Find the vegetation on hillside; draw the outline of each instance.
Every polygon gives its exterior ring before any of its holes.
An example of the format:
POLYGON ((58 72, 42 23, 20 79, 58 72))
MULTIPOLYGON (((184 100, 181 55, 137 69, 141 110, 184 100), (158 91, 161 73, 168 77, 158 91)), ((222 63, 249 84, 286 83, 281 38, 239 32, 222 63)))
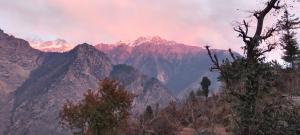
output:
POLYGON ((64 105, 62 110, 60 114, 61 121, 60 121, 63 126, 71 129, 74 134, 87 135, 117 135, 121 133, 127 126, 127 122, 133 99, 133 95, 128 92, 114 81, 108 79, 104 79, 100 84, 99 88, 94 91, 90 90, 84 95, 84 99, 78 103, 76 103, 69 101, 64 105))
POLYGON ((96 92, 88 91, 83 100, 78 103, 68 102, 65 104, 61 113, 61 121, 63 125, 71 129, 75 133, 97 135, 159 135, 225 135, 229 134, 240 135, 296 135, 300 134, 300 103, 294 98, 300 95, 300 66, 299 45, 296 38, 294 30, 299 28, 300 21, 288 12, 288 5, 282 0, 268 0, 265 6, 262 10, 256 10, 251 13, 256 20, 254 32, 251 32, 250 23, 245 19, 237 26, 234 29, 245 44, 241 47, 244 49, 244 56, 237 56, 229 49, 231 55, 231 59, 219 60, 217 55, 213 54, 208 45, 206 48, 213 65, 211 69, 220 73, 219 79, 222 83, 222 92, 216 94, 209 94, 209 86, 212 84, 208 77, 203 77, 201 84, 201 89, 196 92, 190 92, 187 98, 181 101, 176 101, 170 102, 168 106, 161 108, 157 105, 148 105, 143 113, 138 116, 129 117, 130 109, 133 97, 132 95, 114 81, 106 80, 102 81, 99 88, 96 92), (281 44, 284 51, 283 59, 291 66, 285 67, 280 65, 276 62, 267 62, 265 59, 265 54, 270 52, 281 44), (279 21, 274 22, 273 26, 264 26, 266 16, 270 14, 278 15, 283 10, 283 15, 279 21), (282 34, 279 41, 274 41, 273 38, 276 33, 282 34))
MULTIPOLYGON (((254 35, 250 35, 250 24, 245 20, 238 26, 234 30, 239 33, 239 37, 241 37, 245 44, 242 48, 244 49, 244 57, 237 57, 230 51, 233 61, 227 60, 220 63, 216 55, 212 54, 208 46, 206 47, 209 55, 214 65, 212 68, 220 72, 220 78, 224 85, 224 91, 226 100, 230 107, 232 118, 231 120, 233 124, 230 133, 246 135, 263 134, 295 134, 299 133, 300 125, 299 120, 296 119, 299 117, 299 111, 285 95, 289 93, 284 93, 277 87, 280 85, 278 72, 276 68, 277 64, 275 63, 265 61, 265 54, 272 51, 278 44, 276 41, 268 40, 281 28, 277 26, 269 27, 264 26, 265 17, 273 11, 279 12, 282 8, 287 7, 279 0, 269 0, 266 4, 265 8, 261 10, 257 10, 252 13, 255 18, 257 23, 255 28, 254 35), (266 43, 266 47, 262 46, 266 43)), ((290 53, 285 53, 285 57, 282 58, 293 57, 287 61, 293 63, 295 55, 290 56, 290 53)), ((284 52, 289 52, 292 50, 287 50, 284 52)), ((284 45, 288 47, 293 45, 284 45)), ((288 30, 292 28, 284 28, 288 30)))

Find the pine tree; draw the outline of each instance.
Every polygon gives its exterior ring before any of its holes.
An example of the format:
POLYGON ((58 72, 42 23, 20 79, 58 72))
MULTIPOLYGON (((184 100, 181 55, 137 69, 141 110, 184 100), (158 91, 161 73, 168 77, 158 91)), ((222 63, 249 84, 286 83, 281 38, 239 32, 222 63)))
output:
POLYGON ((207 76, 205 76, 204 78, 203 76, 201 83, 200 82, 203 92, 204 95, 207 99, 209 92, 209 87, 211 84, 211 82, 207 76))
POLYGON ((145 112, 144 113, 144 120, 147 121, 153 119, 154 115, 154 113, 152 108, 149 104, 146 108, 145 112))
POLYGON ((299 18, 295 18, 295 16, 294 14, 290 14, 287 9, 286 9, 283 15, 279 21, 278 20, 278 25, 281 31, 282 36, 281 36, 280 40, 280 44, 282 47, 284 51, 284 56, 282 57, 284 61, 290 63, 292 69, 293 68, 294 70, 295 64, 295 60, 296 62, 299 57, 299 46, 296 37, 296 32, 293 30, 300 28, 300 23, 299 18))

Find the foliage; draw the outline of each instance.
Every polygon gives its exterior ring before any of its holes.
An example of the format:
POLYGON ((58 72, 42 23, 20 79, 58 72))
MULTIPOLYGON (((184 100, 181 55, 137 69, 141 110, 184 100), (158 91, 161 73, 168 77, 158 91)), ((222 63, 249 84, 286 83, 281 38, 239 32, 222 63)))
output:
POLYGON ((88 92, 84 95, 84 99, 77 103, 69 101, 65 104, 64 104, 63 108, 60 113, 61 123, 64 127, 70 128, 74 134, 91 135, 116 135, 120 131, 120 127, 126 127, 128 117, 131 106, 133 99, 133 95, 129 93, 122 87, 114 81, 108 79, 104 79, 100 84, 99 88, 95 91, 88 90, 88 92))
POLYGON ((289 13, 287 9, 286 9, 283 16, 282 15, 281 20, 278 21, 278 25, 281 31, 282 36, 281 36, 280 40, 280 44, 282 47, 284 51, 284 56, 282 57, 286 62, 290 63, 292 68, 294 68, 295 64, 296 59, 297 61, 297 56, 299 59, 299 46, 297 42, 296 36, 296 32, 293 30, 300 28, 300 23, 299 18, 295 18, 294 19, 295 15, 289 13))
POLYGON ((159 116, 154 119, 153 120, 150 124, 151 129, 154 131, 155 135, 175 135, 176 132, 174 131, 177 131, 177 128, 173 122, 168 119, 168 117, 161 115, 159 116))
POLYGON ((192 91, 189 93, 188 100, 189 100, 193 102, 197 101, 196 100, 196 95, 194 91, 192 91))
POLYGON ((253 36, 249 36, 249 23, 244 20, 243 23, 234 29, 243 40, 245 44, 242 48, 244 49, 245 57, 236 57, 230 49, 229 51, 233 60, 231 61, 227 59, 220 63, 217 56, 212 54, 208 46, 206 47, 210 58, 214 65, 212 68, 218 70, 221 74, 220 78, 224 85, 225 98, 230 105, 232 126, 231 132, 235 134, 251 135, 258 134, 296 134, 298 129, 299 122, 292 119, 300 115, 293 113, 289 113, 292 110, 296 109, 294 105, 289 103, 289 102, 278 89, 278 75, 274 64, 269 62, 265 62, 265 53, 272 51, 278 43, 269 43, 268 40, 278 30, 278 26, 264 29, 264 18, 273 10, 278 11, 284 6, 279 4, 281 4, 282 0, 268 0, 264 9, 254 11, 253 15, 257 21, 256 28, 253 36), (289 128, 273 128, 281 125, 277 123, 286 123, 289 128), (267 48, 261 46, 263 42, 267 43, 267 48), (286 106, 290 111, 282 110, 280 109, 286 106))
POLYGON ((203 77, 201 83, 200 82, 203 92, 204 95, 207 99, 209 92, 209 87, 211 84, 211 82, 208 77, 204 76, 206 77, 203 77))

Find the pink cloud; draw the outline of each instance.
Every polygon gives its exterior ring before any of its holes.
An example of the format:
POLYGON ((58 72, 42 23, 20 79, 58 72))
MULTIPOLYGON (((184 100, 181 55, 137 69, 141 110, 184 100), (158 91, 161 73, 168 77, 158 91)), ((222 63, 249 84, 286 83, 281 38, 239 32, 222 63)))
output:
MULTIPOLYGON (((213 28, 205 26, 205 22, 201 22, 200 19, 190 18, 192 11, 185 7, 180 7, 182 3, 172 3, 167 7, 158 2, 139 4, 139 2, 132 0, 113 0, 109 2, 95 1, 84 2, 63 0, 51 0, 50 3, 57 6, 64 11, 64 14, 69 17, 72 23, 66 25, 73 25, 78 28, 80 32, 62 32, 68 34, 73 34, 74 38, 84 36, 88 40, 94 43, 100 42, 101 36, 106 36, 100 33, 105 33, 107 37, 111 37, 112 39, 125 40, 135 40, 138 36, 157 35, 161 36, 165 38, 177 40, 191 44, 196 45, 200 43, 195 39, 206 39, 213 38, 214 42, 218 42, 223 37, 213 28), (146 4, 153 4, 151 5, 144 5, 146 4), (191 23, 187 21, 192 20, 191 23), (193 22, 193 20, 198 23, 193 22)), ((193 11, 200 12, 201 10, 194 8, 193 11)), ((199 2, 194 4, 200 4, 199 2)))
POLYGON ((87 1, 75 0, 47 0, 43 1, 37 0, 29 0, 22 3, 16 2, 0 1, 0 15, 5 17, 0 25, 4 25, 10 31, 26 37, 34 35, 42 37, 51 35, 51 37, 63 38, 74 44, 85 42, 96 44, 101 42, 112 43, 122 40, 134 40, 140 36, 160 36, 167 39, 198 46, 202 46, 208 44, 216 48, 226 49, 230 47, 240 51, 241 40, 236 38, 236 34, 232 29, 232 22, 239 21, 248 16, 248 11, 257 7, 261 2, 245 0, 230 0, 226 1, 222 0, 91 0, 87 1), (244 10, 236 10, 238 9, 246 9, 244 10))

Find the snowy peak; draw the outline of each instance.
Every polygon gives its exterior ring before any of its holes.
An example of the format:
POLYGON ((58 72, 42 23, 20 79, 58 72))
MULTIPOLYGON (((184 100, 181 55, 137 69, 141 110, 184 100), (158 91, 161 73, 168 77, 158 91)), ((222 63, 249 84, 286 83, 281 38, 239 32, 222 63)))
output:
POLYGON ((167 40, 158 36, 149 36, 145 37, 143 36, 136 39, 137 40, 129 41, 119 41, 113 44, 108 44, 102 43, 95 45, 98 46, 122 46, 126 45, 127 46, 134 47, 147 44, 150 45, 172 45, 181 44, 174 41, 167 40))
MULTIPOLYGON (((203 51, 203 49, 199 47, 190 46, 180 43, 178 43, 174 41, 164 39, 158 36, 149 36, 147 37, 140 37, 133 41, 120 41, 116 43, 112 44, 108 44, 102 43, 95 45, 96 48, 105 52, 113 50, 117 48, 117 50, 124 49, 129 53, 134 48, 141 48, 145 47, 147 48, 146 52, 149 51, 153 52, 152 51, 156 52, 158 50, 165 50, 161 53, 164 53, 164 51, 168 51, 170 53, 182 54, 182 53, 186 54, 187 53, 197 53, 201 51, 203 51)), ((58 39, 51 41, 44 41, 37 39, 39 40, 28 40, 28 41, 33 48, 46 52, 66 52, 72 50, 75 46, 69 43, 63 39, 58 39)))
POLYGON ((65 52, 70 50, 75 47, 63 39, 55 39, 57 40, 50 41, 34 40, 29 40, 30 45, 34 48, 45 52, 65 52))
POLYGON ((141 37, 132 42, 128 43, 120 42, 117 44, 101 44, 95 45, 96 48, 101 51, 107 54, 111 59, 113 63, 118 64, 122 64, 132 58, 135 57, 147 59, 149 57, 161 58, 166 59, 176 59, 181 60, 186 57, 192 57, 194 56, 206 54, 206 50, 200 47, 187 45, 173 41, 166 40, 160 37, 156 36, 154 37, 141 37))
POLYGON ((173 41, 169 41, 158 36, 155 36, 151 37, 140 37, 134 41, 129 44, 129 46, 137 46, 145 44, 158 45, 172 45, 177 44, 177 43, 173 41))
POLYGON ((125 52, 130 52, 133 50, 139 50, 144 52, 145 53, 151 53, 163 55, 167 53, 170 54, 174 54, 179 55, 201 53, 206 52, 203 48, 184 44, 175 42, 176 41, 168 40, 164 39, 158 36, 155 36, 151 37, 140 37, 135 40, 131 42, 125 42, 121 41, 117 43, 113 44, 103 44, 103 43, 95 45, 97 49, 107 52, 114 50, 118 50, 122 49, 127 51, 125 52))

